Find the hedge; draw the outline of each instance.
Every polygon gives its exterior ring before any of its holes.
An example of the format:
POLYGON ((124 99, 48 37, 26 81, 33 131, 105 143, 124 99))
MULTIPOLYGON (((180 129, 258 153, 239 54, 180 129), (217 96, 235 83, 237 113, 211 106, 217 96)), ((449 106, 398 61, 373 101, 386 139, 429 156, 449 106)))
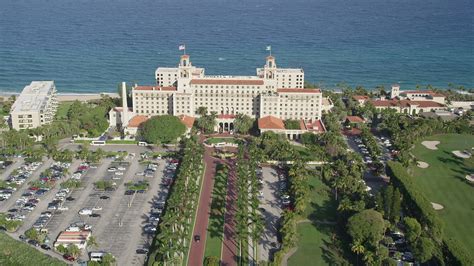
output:
POLYGON ((451 265, 474 265, 472 256, 454 239, 443 239, 443 223, 432 207, 430 202, 414 182, 412 177, 407 173, 404 166, 397 162, 389 161, 387 164, 387 172, 390 177, 393 184, 399 188, 403 195, 404 204, 408 209, 411 215, 419 220, 423 225, 427 225, 429 228, 429 235, 437 242, 442 245, 445 260, 451 265))

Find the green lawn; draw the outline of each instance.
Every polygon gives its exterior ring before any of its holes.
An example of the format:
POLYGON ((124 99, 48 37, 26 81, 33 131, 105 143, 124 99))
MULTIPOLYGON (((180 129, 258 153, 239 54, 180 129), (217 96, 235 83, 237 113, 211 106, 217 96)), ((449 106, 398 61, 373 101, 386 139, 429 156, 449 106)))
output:
POLYGON ((216 137, 214 138, 208 138, 206 141, 206 143, 211 144, 215 144, 224 142, 228 143, 232 143, 236 144, 240 141, 239 140, 233 137, 224 138, 220 138, 216 137))
POLYGON ((224 165, 220 164, 217 167, 212 195, 211 212, 209 219, 209 223, 207 231, 205 252, 204 257, 210 256, 214 256, 220 259, 221 255, 223 234, 224 223, 225 207, 226 194, 227 186, 227 178, 228 172, 224 165))
POLYGON ((444 210, 438 211, 445 223, 445 235, 456 239, 465 246, 466 250, 471 250, 474 245, 473 231, 474 211, 474 204, 473 185, 468 183, 465 179, 465 175, 474 173, 474 158, 466 159, 462 159, 458 158, 452 154, 452 150, 460 150, 471 149, 474 145, 474 135, 467 135, 450 134, 434 136, 425 140, 439 140, 438 150, 430 150, 421 145, 421 141, 415 145, 413 152, 417 159, 426 162, 430 165, 427 169, 423 169, 416 167, 412 167, 411 172, 419 186, 430 201, 438 203, 444 206, 444 210))
POLYGON ((64 102, 60 102, 57 110, 55 119, 58 120, 66 120, 67 118, 67 114, 70 108, 70 106, 74 103, 71 101, 68 101, 64 102))
POLYGON ((29 246, 29 245, 16 240, 12 238, 4 233, 0 233, 0 265, 43 265, 48 266, 63 265, 67 264, 59 260, 46 255, 29 246))
POLYGON ((309 181, 310 195, 310 201, 302 219, 308 219, 309 221, 297 224, 297 230, 298 238, 297 245, 298 249, 288 260, 288 265, 307 265, 310 261, 312 265, 333 265, 332 261, 327 254, 326 250, 328 249, 327 244, 329 243, 332 232, 335 225, 319 223, 314 221, 326 221, 331 222, 336 220, 336 204, 331 197, 330 190, 321 180, 318 173, 312 175, 309 181))

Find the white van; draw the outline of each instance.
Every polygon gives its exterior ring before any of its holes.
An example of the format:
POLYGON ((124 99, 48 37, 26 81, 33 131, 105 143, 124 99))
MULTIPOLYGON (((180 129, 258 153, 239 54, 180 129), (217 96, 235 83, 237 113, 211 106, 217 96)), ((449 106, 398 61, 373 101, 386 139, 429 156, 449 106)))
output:
POLYGON ((104 252, 91 252, 90 255, 90 260, 92 261, 101 262, 103 257, 107 254, 104 252))
POLYGON ((138 142, 138 146, 148 146, 148 143, 146 142, 138 142))

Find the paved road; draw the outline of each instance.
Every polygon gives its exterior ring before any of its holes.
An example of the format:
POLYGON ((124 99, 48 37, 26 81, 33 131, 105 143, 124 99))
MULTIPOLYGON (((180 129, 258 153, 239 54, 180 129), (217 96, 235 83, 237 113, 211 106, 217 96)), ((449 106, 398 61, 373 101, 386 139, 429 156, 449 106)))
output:
POLYGON ((189 255, 188 266, 199 266, 203 263, 207 231, 207 226, 208 226, 211 203, 211 196, 213 188, 214 182, 214 178, 216 170, 216 163, 218 160, 212 157, 212 148, 205 147, 204 160, 205 166, 205 170, 204 179, 202 185, 197 213, 194 227, 193 236, 200 235, 201 240, 198 242, 192 241, 189 255))
POLYGON ((259 242, 259 261, 270 261, 273 257, 273 253, 279 249, 277 249, 278 243, 277 237, 278 229, 277 224, 282 212, 280 205, 279 184, 279 180, 277 172, 274 167, 262 167, 263 187, 263 198, 260 203, 260 207, 266 210, 262 214, 265 221, 265 227, 259 242))
POLYGON ((228 166, 229 164, 228 184, 227 188, 226 205, 226 209, 224 229, 224 235, 222 251, 221 258, 221 265, 232 266, 237 264, 237 247, 235 225, 235 218, 237 195, 237 177, 235 161, 230 160, 228 166))

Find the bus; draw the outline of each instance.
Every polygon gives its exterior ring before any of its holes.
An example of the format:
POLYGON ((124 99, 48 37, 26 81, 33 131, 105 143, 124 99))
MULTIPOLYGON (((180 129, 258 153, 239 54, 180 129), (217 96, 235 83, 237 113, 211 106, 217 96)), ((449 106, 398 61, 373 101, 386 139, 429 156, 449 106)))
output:
POLYGON ((98 146, 103 146, 107 143, 105 141, 101 140, 94 140, 96 141, 92 141, 91 144, 91 145, 98 146))

